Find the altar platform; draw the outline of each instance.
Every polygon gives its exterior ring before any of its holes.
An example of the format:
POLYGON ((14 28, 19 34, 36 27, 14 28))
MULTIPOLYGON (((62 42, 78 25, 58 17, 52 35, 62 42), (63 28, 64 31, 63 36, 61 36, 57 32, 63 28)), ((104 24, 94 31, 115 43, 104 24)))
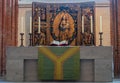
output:
MULTIPOLYGON (((112 47, 102 46, 98 47, 94 46, 81 46, 80 49, 80 77, 79 82, 112 82, 113 80, 113 52, 112 47)), ((38 80, 37 69, 38 51, 38 47, 7 47, 6 54, 6 79, 7 81, 16 82, 38 82, 41 80, 38 80)), ((63 47, 56 47, 59 48, 65 48, 63 47)), ((69 47, 67 48, 73 48, 71 47, 67 46, 69 47)))

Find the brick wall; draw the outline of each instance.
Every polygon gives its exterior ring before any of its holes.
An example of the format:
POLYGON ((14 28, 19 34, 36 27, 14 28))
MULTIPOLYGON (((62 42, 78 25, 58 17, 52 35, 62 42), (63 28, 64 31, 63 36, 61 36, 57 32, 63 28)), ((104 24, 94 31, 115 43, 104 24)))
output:
POLYGON ((13 46, 17 45, 17 29, 18 23, 17 25, 18 21, 17 23, 18 17, 18 1, 16 0, 0 0, 0 75, 4 75, 6 71, 5 68, 5 62, 6 64, 5 57, 6 57, 5 52, 7 46, 13 46))
POLYGON ((110 0, 111 2, 111 43, 113 47, 114 51, 113 50, 114 56, 114 72, 115 78, 116 78, 120 77, 120 0, 110 0))
POLYGON ((118 21, 117 24, 118 24, 117 27, 117 36, 118 34, 117 41, 118 41, 117 44, 118 48, 117 46, 118 50, 118 53, 116 54, 118 54, 116 58, 118 59, 116 64, 119 66, 118 69, 119 71, 118 72, 120 77, 120 0, 117 0, 117 13, 118 11, 117 17, 118 15, 117 20, 118 21))
MULTIPOLYGON (((2 26, 2 12, 1 14, 2 10, 2 0, 0 0, 0 50, 1 48, 1 34, 2 34, 1 32, 2 28, 1 30, 2 26)), ((0 57, 0 74, 1 72, 1 55, 0 57)), ((0 56, 1 54, 1 49, 0 51, 0 56)))

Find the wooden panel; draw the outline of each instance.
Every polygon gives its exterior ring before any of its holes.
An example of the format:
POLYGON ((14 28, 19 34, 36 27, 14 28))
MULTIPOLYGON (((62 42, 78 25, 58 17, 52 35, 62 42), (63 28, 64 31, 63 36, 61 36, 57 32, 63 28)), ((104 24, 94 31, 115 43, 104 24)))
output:
POLYGON ((91 37, 90 22, 91 20, 90 16, 92 15, 94 19, 94 2, 80 3, 73 3, 75 4, 67 3, 54 3, 56 4, 48 3, 39 3, 34 2, 32 7, 33 21, 33 45, 50 45, 50 43, 54 40, 60 41, 67 40, 69 45, 76 46, 74 45, 78 45, 78 46, 83 44, 82 41, 83 36, 82 38, 81 28, 82 16, 83 14, 85 18, 85 34, 82 35, 85 35, 85 42, 84 40, 85 45, 89 45, 91 44, 88 37, 91 37), (40 21, 41 21, 41 33, 42 34, 38 35, 38 19, 39 15, 41 17, 40 21), (65 18, 67 21, 65 26, 65 23, 63 24, 63 20, 65 22, 65 18), (62 27, 61 26, 62 24, 62 27))

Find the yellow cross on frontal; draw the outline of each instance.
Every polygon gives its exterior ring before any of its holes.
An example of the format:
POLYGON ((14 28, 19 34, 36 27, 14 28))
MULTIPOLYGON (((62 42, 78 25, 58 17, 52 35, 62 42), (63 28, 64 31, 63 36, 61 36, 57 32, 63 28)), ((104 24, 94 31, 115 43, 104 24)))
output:
POLYGON ((46 54, 44 55, 53 61, 55 66, 54 69, 54 80, 62 80, 63 78, 63 65, 64 61, 71 57, 72 56, 74 56, 72 55, 79 51, 79 47, 76 47, 70 48, 60 56, 55 56, 57 55, 52 52, 46 47, 40 47, 39 50, 41 52, 44 54, 46 54))

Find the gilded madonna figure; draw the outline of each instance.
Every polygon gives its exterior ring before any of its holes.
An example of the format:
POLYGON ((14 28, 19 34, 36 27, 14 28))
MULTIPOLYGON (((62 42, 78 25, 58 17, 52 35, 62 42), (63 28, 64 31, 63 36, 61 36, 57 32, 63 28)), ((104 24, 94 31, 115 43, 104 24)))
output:
POLYGON ((70 26, 68 17, 65 13, 61 19, 61 21, 59 27, 60 40, 60 41, 63 40, 67 40, 68 38, 69 33, 70 29, 70 28, 69 24, 70 26))
POLYGON ((71 15, 65 11, 61 11, 63 12, 58 13, 55 18, 53 24, 53 32, 55 37, 56 35, 56 40, 59 41, 68 40, 73 36, 74 30, 74 21, 71 15))

